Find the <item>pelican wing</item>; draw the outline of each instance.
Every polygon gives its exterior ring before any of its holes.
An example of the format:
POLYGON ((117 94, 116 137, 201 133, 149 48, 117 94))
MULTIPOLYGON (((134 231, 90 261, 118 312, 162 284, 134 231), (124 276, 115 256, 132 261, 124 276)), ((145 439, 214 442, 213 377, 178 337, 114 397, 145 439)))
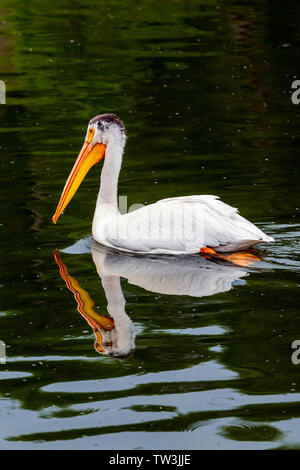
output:
POLYGON ((266 235, 254 225, 238 214, 238 210, 222 202, 217 196, 207 195, 180 197, 164 199, 130 213, 113 218, 105 223, 100 232, 95 238, 101 243, 119 250, 144 253, 170 253, 177 254, 196 253, 203 247, 209 246, 220 251, 233 251, 247 248, 263 241, 273 241, 273 238, 266 235))

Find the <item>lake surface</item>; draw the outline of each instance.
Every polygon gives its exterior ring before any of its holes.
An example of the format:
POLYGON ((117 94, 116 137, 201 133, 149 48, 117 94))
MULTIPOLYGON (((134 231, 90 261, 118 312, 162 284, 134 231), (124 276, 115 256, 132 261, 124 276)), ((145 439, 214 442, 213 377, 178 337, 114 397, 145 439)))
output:
POLYGON ((300 107, 291 103, 291 82, 298 78, 300 3, 261 0, 247 2, 207 0, 130 1, 62 0, 24 2, 3 0, 0 6, 0 79, 6 83, 6 104, 0 104, 1 200, 1 290, 0 339, 6 343, 6 364, 0 364, 0 449, 267 449, 300 448, 300 365, 292 363, 292 342, 300 338, 299 296, 300 280, 299 137, 300 107), (119 183, 119 195, 126 196, 128 205, 188 194, 217 194, 276 240, 273 244, 261 245, 258 262, 248 268, 213 263, 197 255, 184 259, 146 259, 104 252, 91 240, 91 224, 99 183, 100 165, 94 167, 56 226, 51 221, 63 186, 83 142, 89 118, 104 112, 117 112, 127 127, 128 141, 119 183), (106 350, 94 349, 95 336, 85 314, 89 312, 103 319, 106 350), (126 299, 125 309, 120 307, 114 319, 117 345, 107 311, 107 301, 117 293, 126 299), (104 289, 100 277, 108 272, 113 273, 115 284, 104 289), (76 302, 71 289, 79 292, 76 302), (149 277, 149 265, 155 274, 149 277))

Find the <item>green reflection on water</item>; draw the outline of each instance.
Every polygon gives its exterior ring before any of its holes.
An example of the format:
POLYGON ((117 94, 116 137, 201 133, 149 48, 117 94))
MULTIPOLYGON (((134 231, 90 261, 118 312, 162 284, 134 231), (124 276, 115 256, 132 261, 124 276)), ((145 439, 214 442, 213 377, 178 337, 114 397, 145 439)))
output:
MULTIPOLYGON (((1 274, 1 338, 7 345, 7 362, 0 370, 23 373, 15 378, 1 377, 1 448, 76 447, 117 447, 260 448, 299 446, 299 370, 291 362, 291 343, 298 336, 299 242, 299 108, 291 104, 290 93, 298 62, 299 3, 286 1, 284 11, 278 2, 193 1, 94 1, 3 1, 0 7, 0 77, 7 85, 6 105, 0 105, 1 161, 1 274), (229 291, 202 298, 159 294, 121 280, 127 310, 136 332, 135 353, 125 360, 98 355, 93 349, 93 334, 77 312, 73 297, 65 288, 53 258, 54 249, 67 247, 91 233, 91 223, 99 181, 99 168, 93 169, 56 227, 50 221, 66 177, 83 142, 87 123, 93 115, 113 110, 124 120, 129 135, 118 192, 128 196, 128 205, 184 194, 216 194, 276 238, 274 246, 266 247, 263 271, 251 271, 229 291)), ((72 273, 89 292, 101 314, 106 314, 106 299, 90 253, 63 256, 72 273)))

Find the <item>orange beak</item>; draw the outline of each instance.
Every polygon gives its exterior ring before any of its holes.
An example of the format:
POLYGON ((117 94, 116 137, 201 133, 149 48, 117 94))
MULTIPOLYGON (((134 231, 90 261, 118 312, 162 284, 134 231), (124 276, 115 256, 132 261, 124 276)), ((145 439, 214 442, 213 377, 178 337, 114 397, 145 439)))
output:
POLYGON ((106 145, 101 143, 97 143, 91 146, 88 140, 86 140, 72 169, 66 183, 64 188, 59 202, 55 213, 52 219, 53 223, 55 223, 62 212, 67 206, 75 194, 78 188, 91 167, 104 158, 105 155, 106 145))

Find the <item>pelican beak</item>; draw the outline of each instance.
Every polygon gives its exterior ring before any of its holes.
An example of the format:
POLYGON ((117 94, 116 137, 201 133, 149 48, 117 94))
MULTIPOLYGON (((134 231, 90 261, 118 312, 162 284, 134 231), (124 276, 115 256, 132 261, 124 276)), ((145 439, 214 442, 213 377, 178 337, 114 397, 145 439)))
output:
POLYGON ((105 155, 106 145, 101 143, 97 143, 92 145, 88 140, 86 140, 72 169, 66 183, 64 188, 59 202, 55 213, 52 219, 53 223, 56 223, 58 218, 62 212, 67 206, 75 194, 78 188, 88 172, 91 168, 91 167, 104 158, 105 155))

